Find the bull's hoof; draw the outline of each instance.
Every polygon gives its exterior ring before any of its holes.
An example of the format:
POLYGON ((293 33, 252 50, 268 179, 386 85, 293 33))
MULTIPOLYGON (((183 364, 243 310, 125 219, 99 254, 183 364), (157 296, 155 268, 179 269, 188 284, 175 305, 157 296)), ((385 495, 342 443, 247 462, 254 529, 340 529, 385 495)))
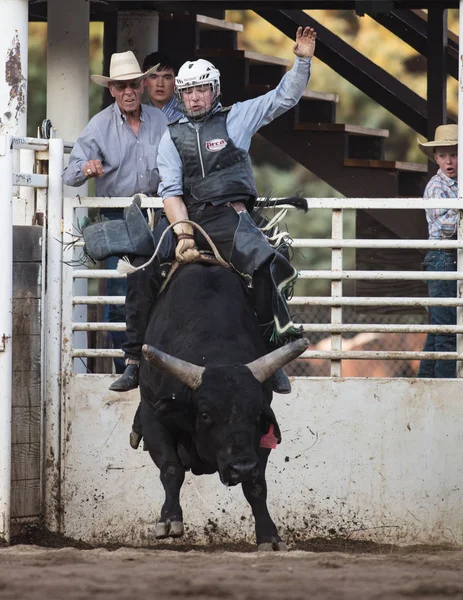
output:
POLYGON ((258 551, 261 552, 277 551, 286 552, 287 548, 286 544, 282 541, 275 538, 273 538, 271 542, 269 542, 258 544, 258 551))
POLYGON ((131 433, 130 431, 129 442, 130 446, 134 449, 137 450, 139 446, 143 436, 132 429, 131 433))
POLYGON ((156 539, 164 539, 168 537, 174 537, 172 538, 182 537, 184 533, 184 528, 183 523, 178 521, 172 522, 159 522, 156 524, 154 534, 156 539))
POLYGON ((170 525, 170 529, 169 533, 170 537, 174 537, 174 538, 178 537, 182 537, 184 533, 184 527, 182 522, 181 522, 175 521, 177 522, 171 522, 170 525))

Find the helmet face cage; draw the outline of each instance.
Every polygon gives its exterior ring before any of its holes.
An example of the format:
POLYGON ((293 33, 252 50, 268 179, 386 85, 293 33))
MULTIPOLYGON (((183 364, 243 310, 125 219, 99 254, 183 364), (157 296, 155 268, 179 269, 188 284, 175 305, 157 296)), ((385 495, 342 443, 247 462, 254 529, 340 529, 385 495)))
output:
POLYGON ((180 109, 189 117, 194 119, 204 117, 211 112, 218 102, 220 91, 220 72, 210 62, 203 59, 199 59, 196 61, 190 61, 184 64, 180 69, 175 81, 175 93, 180 109), (187 111, 184 103, 182 92, 188 89, 200 86, 204 86, 208 84, 210 85, 212 92, 212 101, 210 106, 197 111, 187 111))

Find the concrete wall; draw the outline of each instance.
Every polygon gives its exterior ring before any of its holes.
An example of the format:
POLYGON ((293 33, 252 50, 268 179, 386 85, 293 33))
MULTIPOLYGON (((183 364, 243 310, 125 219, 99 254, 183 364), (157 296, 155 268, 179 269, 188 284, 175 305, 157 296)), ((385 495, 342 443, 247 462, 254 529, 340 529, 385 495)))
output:
MULTIPOLYGON (((462 483, 463 479, 463 403, 461 382, 411 379, 296 379, 294 383, 292 396, 275 396, 274 406, 283 434, 282 444, 272 453, 267 473, 270 511, 286 541, 337 534, 383 542, 410 544, 463 543, 462 483)), ((128 444, 131 421, 138 402, 138 393, 119 394, 106 391, 111 376, 77 376, 68 383, 65 408, 64 433, 63 531, 65 535, 95 543, 113 542, 138 545, 153 544, 152 533, 163 499, 163 493, 156 468, 145 451, 132 451, 128 444)), ((182 496, 187 541, 199 543, 233 540, 254 541, 253 520, 240 488, 224 488, 216 475, 197 477, 187 474, 182 496)))

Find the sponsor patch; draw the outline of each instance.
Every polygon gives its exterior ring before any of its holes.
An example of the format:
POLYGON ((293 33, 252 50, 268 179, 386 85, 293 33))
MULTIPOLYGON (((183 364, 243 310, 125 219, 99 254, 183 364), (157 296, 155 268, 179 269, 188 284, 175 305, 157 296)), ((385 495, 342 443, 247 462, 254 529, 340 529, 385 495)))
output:
POLYGON ((217 138, 215 139, 209 140, 205 142, 205 147, 207 151, 212 152, 217 152, 221 150, 227 146, 227 144, 226 140, 217 138))

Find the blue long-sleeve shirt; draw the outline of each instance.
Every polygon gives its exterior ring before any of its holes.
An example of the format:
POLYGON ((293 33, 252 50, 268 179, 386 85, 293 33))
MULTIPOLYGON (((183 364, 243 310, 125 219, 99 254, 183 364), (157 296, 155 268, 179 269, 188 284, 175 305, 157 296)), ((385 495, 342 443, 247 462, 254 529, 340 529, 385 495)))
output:
MULTIPOLYGON (((295 62, 291 70, 286 73, 276 88, 263 95, 256 98, 234 104, 227 117, 227 130, 230 137, 236 146, 248 151, 250 146, 252 136, 262 127, 266 125, 298 103, 308 83, 310 76, 311 59, 296 57, 295 62)), ((169 130, 164 133, 159 146, 158 165, 161 181, 159 188, 159 194, 164 200, 170 196, 183 196, 183 168, 180 156, 171 138, 169 130)), ((184 116, 179 122, 186 123, 191 127, 196 126, 184 116)), ((220 104, 215 110, 220 110, 220 104)))
POLYGON ((159 174, 156 159, 160 140, 167 127, 167 118, 163 112, 156 107, 141 105, 140 128, 136 136, 116 103, 114 103, 93 117, 89 122, 76 142, 71 153, 68 165, 63 173, 64 184, 76 187, 81 185, 88 179, 81 170, 88 160, 101 160, 105 173, 96 179, 96 194, 100 197, 128 197, 138 193, 156 195, 159 183, 159 174))

